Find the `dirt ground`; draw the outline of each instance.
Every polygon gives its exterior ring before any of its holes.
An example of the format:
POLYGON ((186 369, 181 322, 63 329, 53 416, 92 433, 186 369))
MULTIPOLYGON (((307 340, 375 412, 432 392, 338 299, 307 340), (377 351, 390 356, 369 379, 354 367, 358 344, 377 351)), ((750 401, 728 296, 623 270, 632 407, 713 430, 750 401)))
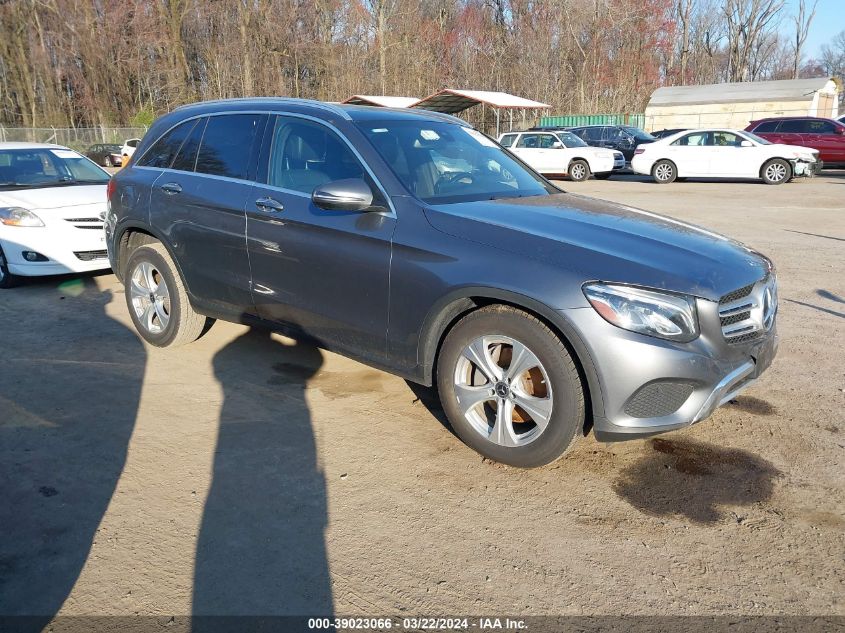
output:
POLYGON ((781 347, 772 369, 741 397, 696 427, 652 439, 605 445, 585 437, 564 460, 527 472, 486 462, 451 435, 430 391, 330 353, 246 327, 219 322, 197 344, 171 351, 144 346, 132 329, 120 286, 112 275, 35 280, 0 297, 0 613, 73 614, 485 614, 756 614, 845 614, 845 171, 777 187, 746 183, 689 182, 660 186, 631 177, 563 184, 566 189, 662 212, 733 236, 771 256, 779 270, 781 347))

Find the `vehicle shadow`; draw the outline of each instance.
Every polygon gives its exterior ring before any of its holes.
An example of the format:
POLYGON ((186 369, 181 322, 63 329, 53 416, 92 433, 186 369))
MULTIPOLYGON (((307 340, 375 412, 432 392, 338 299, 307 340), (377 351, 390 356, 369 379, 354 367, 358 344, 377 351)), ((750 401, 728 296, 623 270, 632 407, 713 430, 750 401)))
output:
POLYGON ((128 444, 135 424, 146 363, 146 350, 133 331, 106 315, 105 307, 112 299, 112 292, 100 290, 90 276, 71 280, 60 278, 39 282, 39 287, 3 291, 15 295, 14 310, 19 309, 27 314, 7 312, 9 304, 0 304, 0 355, 0 491, 0 614, 7 616, 35 616, 15 621, 15 631, 40 631, 62 606, 78 579, 125 464, 128 444), (120 395, 121 406, 115 409, 112 398, 101 398, 103 392, 120 395))
POLYGON ((647 454, 639 460, 621 471, 613 487, 617 495, 644 513, 653 516, 673 516, 686 518, 696 523, 713 524, 722 518, 722 506, 750 505, 769 499, 773 493, 775 479, 781 476, 781 472, 769 462, 747 451, 726 448, 685 439, 654 438, 645 443, 647 454))
POLYGON ((197 545, 193 598, 193 631, 219 630, 223 620, 196 616, 257 616, 302 615, 330 617, 334 609, 324 536, 327 520, 326 485, 318 460, 306 395, 307 384, 324 363, 322 353, 308 342, 284 343, 268 331, 253 328, 218 351, 213 360, 214 373, 224 392, 210 490, 206 501, 197 545))

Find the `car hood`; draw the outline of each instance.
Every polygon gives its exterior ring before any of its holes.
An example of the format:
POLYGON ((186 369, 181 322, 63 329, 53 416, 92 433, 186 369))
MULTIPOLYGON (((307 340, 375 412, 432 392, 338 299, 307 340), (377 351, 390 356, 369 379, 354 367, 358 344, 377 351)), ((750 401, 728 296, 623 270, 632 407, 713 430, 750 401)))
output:
POLYGON ((32 210, 64 208, 101 203, 105 206, 106 200, 106 184, 96 185, 70 185, 32 189, 21 189, 0 191, 0 206, 16 206, 32 210))
POLYGON ((567 193, 553 195, 430 206, 425 214, 433 227, 448 234, 522 256, 537 258, 581 275, 584 281, 594 280, 632 284, 694 295, 716 301, 729 292, 759 280, 767 274, 771 265, 765 257, 735 241, 702 228, 631 207, 567 193))
POLYGON ((784 144, 771 144, 764 147, 775 153, 783 153, 786 158, 792 158, 793 154, 812 155, 818 154, 818 150, 809 147, 796 145, 784 144))

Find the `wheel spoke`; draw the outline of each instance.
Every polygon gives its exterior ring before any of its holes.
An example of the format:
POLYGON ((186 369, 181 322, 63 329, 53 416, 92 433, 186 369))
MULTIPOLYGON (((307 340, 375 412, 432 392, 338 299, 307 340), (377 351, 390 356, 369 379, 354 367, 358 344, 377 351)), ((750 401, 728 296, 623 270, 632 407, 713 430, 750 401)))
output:
POLYGON ((489 384, 481 386, 473 386, 456 384, 454 387, 458 403, 464 415, 483 402, 490 401, 495 399, 495 394, 492 388, 489 384))
POLYGON ((157 300, 151 304, 154 306, 155 312, 158 317, 159 325, 162 329, 166 328, 169 321, 169 316, 164 307, 163 301, 157 300))
POLYGON ((501 379, 503 373, 502 368, 495 363, 490 355, 486 341, 483 337, 474 341, 464 349, 464 356, 470 360, 480 370, 490 383, 494 383, 501 379))
POLYGON ((157 289, 158 285, 155 280, 154 275, 154 268, 148 263, 145 262, 141 264, 141 270, 145 281, 149 290, 154 292, 157 289))
POLYGON ((145 326, 148 331, 152 332, 156 331, 156 327, 153 320, 157 313, 155 304, 151 301, 145 308, 143 313, 141 319, 145 326))
POLYGON ((516 446, 517 442, 513 429, 513 414, 514 406, 513 402, 507 399, 497 399, 497 410, 495 422, 489 438, 493 442, 502 446, 511 447, 516 446))
POLYGON ((147 297, 149 294, 149 290, 143 287, 137 278, 133 275, 131 282, 131 291, 133 295, 140 297, 147 297))
POLYGON ((529 370, 540 365, 540 363, 536 356, 524 345, 514 340, 512 343, 512 354, 510 364, 505 373, 507 379, 512 382, 529 370))
POLYGON ((514 390, 513 395, 514 403, 528 414, 541 432, 547 426, 551 416, 552 410, 552 398, 539 398, 518 392, 514 390))

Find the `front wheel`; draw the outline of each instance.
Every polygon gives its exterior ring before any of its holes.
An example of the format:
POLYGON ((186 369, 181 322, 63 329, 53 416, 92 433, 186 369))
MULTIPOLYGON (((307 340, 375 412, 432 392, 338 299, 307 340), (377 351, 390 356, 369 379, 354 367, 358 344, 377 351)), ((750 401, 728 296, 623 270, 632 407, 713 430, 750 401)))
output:
POLYGON ((583 429, 585 417, 584 391, 574 362, 565 345, 541 320, 511 306, 496 305, 479 309, 460 320, 448 334, 440 351, 437 368, 437 383, 442 405, 455 433, 469 446, 484 456, 501 463, 527 468, 548 464, 561 456, 583 429))
POLYGON ((2 248, 0 248, 0 289, 7 289, 13 287, 16 283, 17 278, 9 272, 7 260, 5 258, 2 248))
POLYGON ((161 243, 149 243, 136 248, 131 254, 127 263, 125 279, 125 297, 133 323, 141 336, 152 345, 159 347, 177 346, 192 342, 198 338, 212 321, 195 311, 191 305, 182 279, 169 253, 161 243))
POLYGON ((590 175, 590 171, 589 166, 585 160, 577 159, 571 162, 568 169, 568 174, 571 181, 580 182, 587 180, 590 175))
POLYGON ((792 178, 792 168, 789 162, 783 159, 773 159, 766 162, 761 169, 761 177, 766 184, 773 185, 783 184, 792 178))
POLYGON ((677 169, 674 163, 668 160, 658 160, 653 167, 652 172, 653 179, 659 184, 668 184, 674 182, 677 177, 677 169))

